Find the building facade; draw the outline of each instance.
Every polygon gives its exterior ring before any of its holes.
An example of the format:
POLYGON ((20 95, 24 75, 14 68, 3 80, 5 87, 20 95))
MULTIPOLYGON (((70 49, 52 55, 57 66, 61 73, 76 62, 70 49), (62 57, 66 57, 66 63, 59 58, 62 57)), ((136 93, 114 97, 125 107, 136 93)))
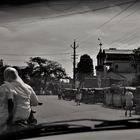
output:
POLYGON ((111 80, 110 84, 118 84, 118 83, 122 85, 130 85, 132 81, 135 76, 136 70, 133 66, 131 59, 132 59, 133 51, 134 50, 119 49, 113 48, 107 49, 103 49, 102 51, 101 47, 97 56, 97 63, 96 70, 96 74, 99 80, 102 81, 102 85, 106 86, 106 82, 105 84, 106 79, 110 79, 111 80))

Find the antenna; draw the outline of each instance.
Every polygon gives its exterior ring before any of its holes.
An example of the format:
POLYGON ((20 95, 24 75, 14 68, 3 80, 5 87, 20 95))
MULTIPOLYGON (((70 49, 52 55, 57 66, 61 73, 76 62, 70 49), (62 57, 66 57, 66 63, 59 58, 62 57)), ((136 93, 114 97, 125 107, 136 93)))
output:
POLYGON ((101 39, 99 38, 97 39, 101 42, 99 44, 100 48, 100 52, 102 50, 102 46, 101 39))

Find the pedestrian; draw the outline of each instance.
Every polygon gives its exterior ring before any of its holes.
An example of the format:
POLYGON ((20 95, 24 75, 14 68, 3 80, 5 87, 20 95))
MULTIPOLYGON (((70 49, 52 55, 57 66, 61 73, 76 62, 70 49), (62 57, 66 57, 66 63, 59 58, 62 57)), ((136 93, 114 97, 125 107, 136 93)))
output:
POLYGON ((80 89, 78 87, 76 94, 76 105, 80 105, 81 100, 82 96, 80 89))
POLYGON ((15 68, 9 67, 7 68, 6 68, 4 72, 5 86, 5 91, 7 88, 7 94, 9 94, 12 104, 12 108, 10 108, 11 115, 9 115, 8 122, 9 128, 12 128, 12 130, 14 129, 10 126, 18 125, 16 124, 23 122, 31 123, 31 121, 36 121, 36 120, 33 115, 33 110, 32 112, 31 106, 38 106, 36 105, 40 104, 38 99, 34 91, 30 86, 23 82, 23 81, 18 74, 18 73, 15 68))
POLYGON ((129 117, 133 116, 132 115, 131 113, 133 106, 133 94, 130 89, 126 89, 125 98, 125 116, 127 116, 127 112, 129 111, 129 117))

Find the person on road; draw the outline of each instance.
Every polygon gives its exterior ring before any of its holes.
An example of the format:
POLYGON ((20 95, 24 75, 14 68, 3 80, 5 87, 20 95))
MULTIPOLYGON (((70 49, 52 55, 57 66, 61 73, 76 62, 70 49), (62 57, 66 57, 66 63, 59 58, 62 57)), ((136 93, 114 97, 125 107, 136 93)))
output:
POLYGON ((133 116, 132 115, 131 113, 133 106, 133 94, 130 89, 126 89, 125 98, 125 116, 127 116, 127 112, 129 111, 129 117, 133 116))
POLYGON ((16 124, 22 121, 22 122, 25 121, 29 122, 34 121, 34 115, 33 117, 31 106, 38 106, 36 105, 40 104, 38 99, 34 91, 30 86, 23 82, 23 81, 18 74, 18 73, 15 68, 10 67, 6 68, 4 72, 5 88, 2 90, 5 91, 5 94, 9 94, 8 99, 10 99, 11 103, 10 109, 9 107, 8 110, 10 110, 9 116, 7 120, 8 127, 9 126, 13 126, 11 125, 16 124))
POLYGON ((80 89, 78 87, 76 94, 76 105, 80 105, 81 99, 82 99, 82 95, 80 89))

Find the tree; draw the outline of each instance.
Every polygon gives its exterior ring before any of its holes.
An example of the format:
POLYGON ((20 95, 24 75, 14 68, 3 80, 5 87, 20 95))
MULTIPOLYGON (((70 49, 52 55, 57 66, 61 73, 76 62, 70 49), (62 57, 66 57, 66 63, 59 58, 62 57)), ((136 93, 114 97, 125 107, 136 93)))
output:
POLYGON ((131 58, 133 58, 131 60, 133 61, 131 61, 133 66, 136 70, 136 73, 140 73, 140 47, 138 48, 133 50, 133 53, 131 58))
POLYGON ((34 81, 35 82, 37 83, 38 90, 40 90, 41 86, 44 90, 46 87, 46 83, 48 79, 48 81, 52 80, 59 81, 60 79, 65 77, 66 76, 66 72, 65 71, 63 67, 62 69, 62 66, 57 62, 49 60, 39 57, 35 57, 33 58, 31 57, 29 61, 29 62, 26 63, 28 64, 27 69, 29 70, 28 74, 30 78, 31 77, 34 81))
POLYGON ((76 74, 77 72, 77 78, 80 82, 80 87, 84 81, 86 75, 87 76, 93 76, 93 61, 88 54, 85 54, 80 57, 80 61, 77 65, 76 74))
POLYGON ((131 86, 137 87, 138 86, 140 86, 140 75, 139 73, 136 77, 135 75, 135 79, 134 77, 131 84, 131 86))
POLYGON ((4 71, 8 66, 9 65, 4 65, 6 66, 3 65, 1 66, 0 67, 0 85, 4 83, 4 71))
POLYGON ((140 81, 140 47, 138 47, 138 48, 133 50, 133 53, 131 57, 131 61, 132 65, 136 71, 136 73, 135 77, 132 82, 132 86, 139 86, 140 84, 139 85, 140 81))

